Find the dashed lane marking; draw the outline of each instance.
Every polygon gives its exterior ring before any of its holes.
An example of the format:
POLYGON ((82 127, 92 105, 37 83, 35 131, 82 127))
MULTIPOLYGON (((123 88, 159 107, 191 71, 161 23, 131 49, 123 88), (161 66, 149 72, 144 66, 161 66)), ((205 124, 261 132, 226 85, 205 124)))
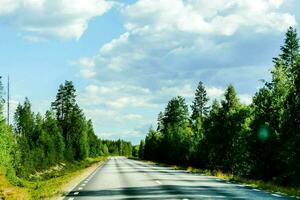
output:
POLYGON ((78 192, 74 192, 74 195, 78 195, 80 193, 78 192))
POLYGON ((280 195, 276 194, 272 194, 272 196, 279 197, 283 197, 280 195))
POLYGON ((83 188, 81 187, 79 187, 78 190, 83 190, 83 188))
POLYGON ((251 189, 254 191, 260 191, 262 190, 256 189, 251 189))
POLYGON ((157 180, 155 181, 157 184, 161 184, 161 182, 157 180))

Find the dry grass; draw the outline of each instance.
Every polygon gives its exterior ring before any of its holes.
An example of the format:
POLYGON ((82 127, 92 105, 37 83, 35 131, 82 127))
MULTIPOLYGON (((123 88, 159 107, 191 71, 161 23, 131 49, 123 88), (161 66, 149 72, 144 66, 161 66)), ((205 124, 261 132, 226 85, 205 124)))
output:
POLYGON ((56 166, 50 170, 38 173, 37 173, 31 177, 35 179, 31 181, 22 180, 22 184, 25 186, 22 188, 11 185, 5 176, 4 170, 0 170, 0 200, 26 200, 33 199, 31 200, 46 199, 50 199, 54 196, 61 195, 63 192, 63 187, 75 178, 83 173, 85 169, 106 159, 105 157, 99 157, 101 158, 89 159, 75 163, 68 163, 63 169, 60 165, 59 170, 57 166, 56 166))
POLYGON ((6 177, 3 169, 0 169, 0 199, 11 200, 28 200, 30 196, 28 192, 25 188, 16 187, 10 184, 6 177))

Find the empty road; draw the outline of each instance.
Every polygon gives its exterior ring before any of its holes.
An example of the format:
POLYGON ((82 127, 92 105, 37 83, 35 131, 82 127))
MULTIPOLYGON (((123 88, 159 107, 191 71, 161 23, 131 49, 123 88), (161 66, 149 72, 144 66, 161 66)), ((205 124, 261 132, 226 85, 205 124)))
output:
POLYGON ((84 180, 75 187, 73 191, 64 198, 68 200, 91 199, 99 199, 103 200, 110 199, 114 200, 117 199, 138 199, 142 200, 151 199, 178 199, 182 200, 197 199, 238 199, 265 200, 294 199, 277 194, 263 191, 253 188, 237 184, 230 183, 213 177, 188 173, 180 170, 173 170, 169 168, 152 165, 139 161, 132 160, 121 157, 113 157, 107 161, 84 180))

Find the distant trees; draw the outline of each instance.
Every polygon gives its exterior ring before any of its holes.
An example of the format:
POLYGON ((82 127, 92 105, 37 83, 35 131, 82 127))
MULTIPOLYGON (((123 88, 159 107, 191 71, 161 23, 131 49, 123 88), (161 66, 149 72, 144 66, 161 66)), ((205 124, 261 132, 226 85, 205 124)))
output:
POLYGON ((104 140, 103 139, 102 144, 106 149, 103 149, 103 151, 107 151, 106 153, 110 155, 121 156, 132 156, 133 151, 133 147, 131 143, 120 139, 115 141, 109 140, 104 140))
POLYGON ((214 170, 219 170, 253 178, 276 181, 283 184, 300 185, 300 148, 300 65, 300 45, 296 30, 290 26, 286 34, 285 42, 278 57, 273 59, 274 65, 272 72, 272 80, 268 82, 255 94, 251 105, 243 105, 239 100, 232 84, 226 90, 222 101, 213 100, 209 109, 207 94, 202 82, 199 82, 191 108, 192 112, 190 117, 187 105, 182 97, 176 97, 170 100, 164 112, 160 112, 158 117, 157 130, 150 129, 146 137, 145 142, 140 149, 143 158, 163 162, 186 165, 190 164, 214 170))

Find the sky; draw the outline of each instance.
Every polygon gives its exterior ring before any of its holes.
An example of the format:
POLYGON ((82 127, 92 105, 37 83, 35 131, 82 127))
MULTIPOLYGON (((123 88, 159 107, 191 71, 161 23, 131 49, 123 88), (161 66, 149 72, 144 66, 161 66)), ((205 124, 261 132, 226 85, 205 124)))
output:
POLYGON ((189 105, 192 101, 199 80, 205 84, 210 99, 221 99, 228 84, 233 84, 237 90, 240 101, 250 105, 252 96, 262 85, 262 80, 269 80, 272 67, 272 58, 279 54, 286 30, 290 26, 298 27, 300 20, 300 0, 135 0, 110 1, 106 0, 0 0, 0 75, 4 76, 5 82, 10 75, 11 85, 11 116, 18 104, 23 102, 26 96, 30 99, 34 112, 44 113, 54 100, 58 87, 66 80, 72 80, 77 90, 77 100, 87 117, 93 121, 95 131, 101 139, 126 139, 136 144, 145 137, 147 131, 151 125, 155 127, 158 112, 163 111, 170 98, 180 95, 184 97, 189 105))

